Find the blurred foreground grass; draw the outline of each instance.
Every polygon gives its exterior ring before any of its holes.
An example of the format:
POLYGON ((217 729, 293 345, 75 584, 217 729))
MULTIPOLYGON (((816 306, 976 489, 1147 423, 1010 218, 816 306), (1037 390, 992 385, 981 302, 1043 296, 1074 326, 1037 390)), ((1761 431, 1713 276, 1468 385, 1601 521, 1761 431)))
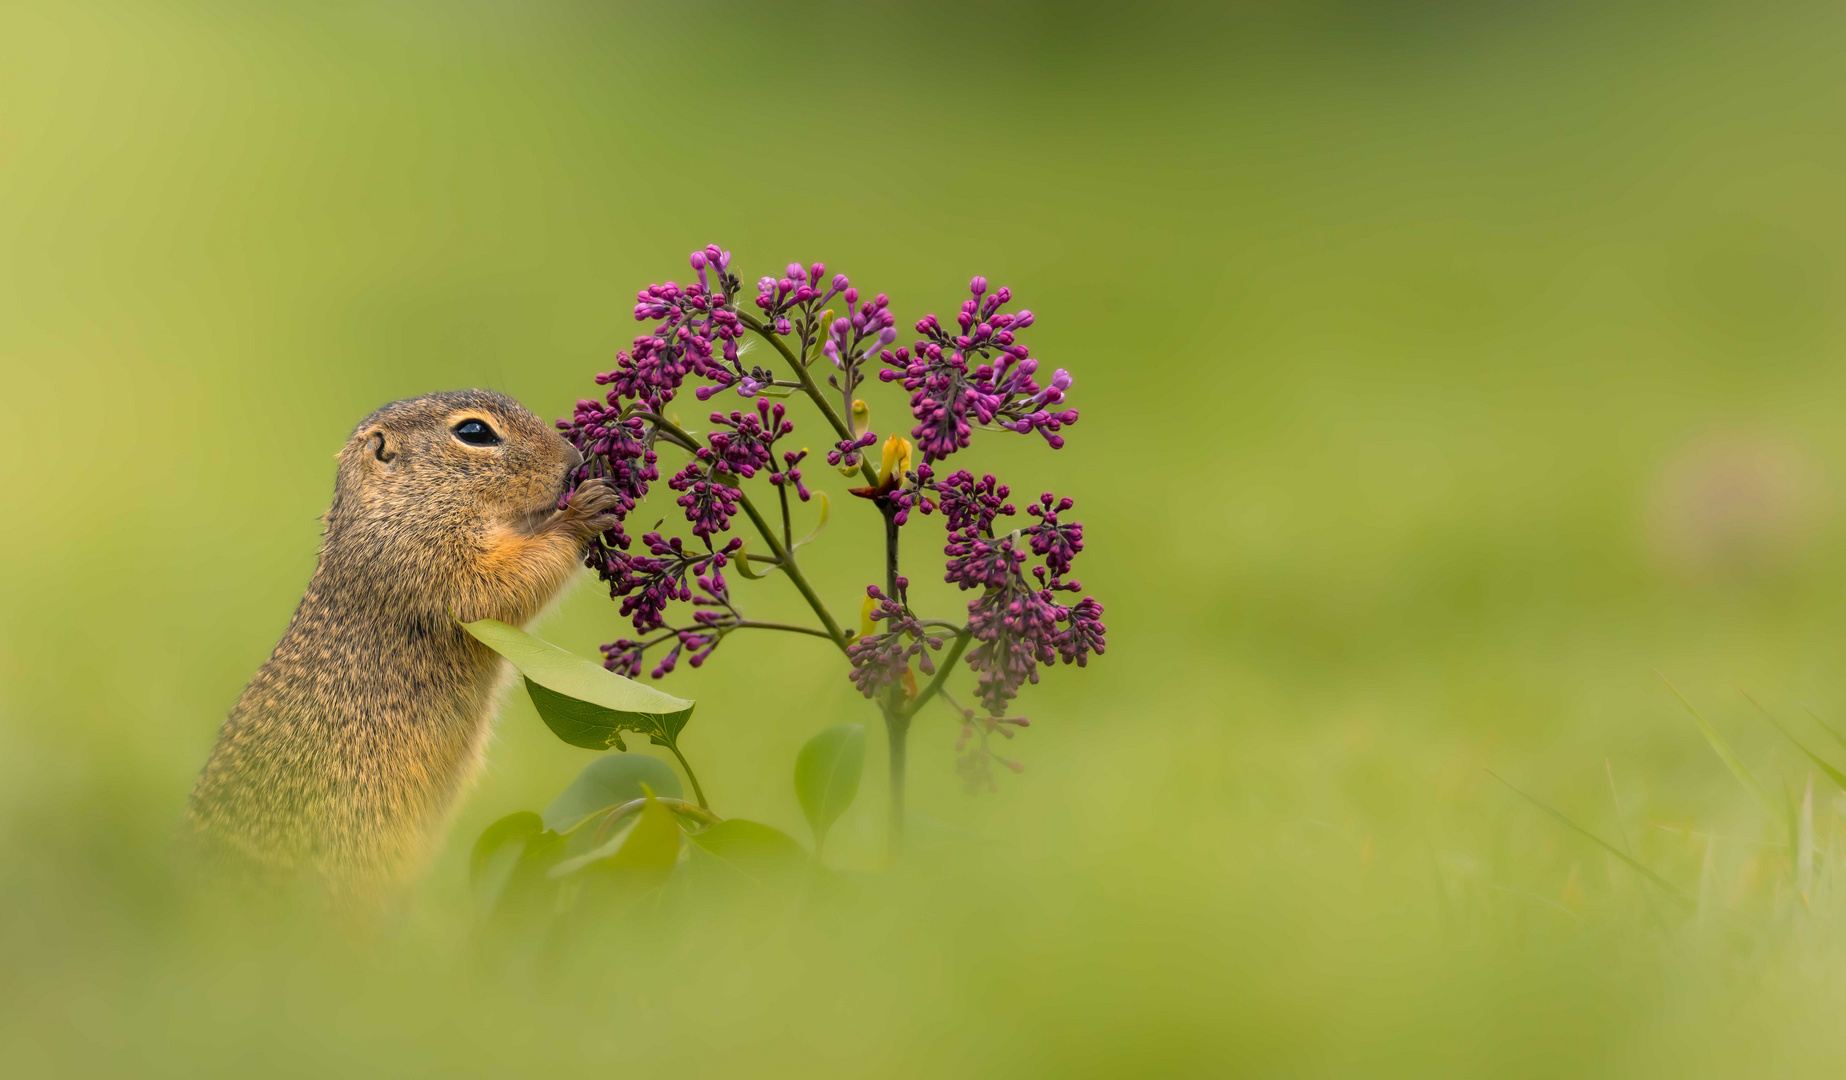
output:
MULTIPOLYGON (((0 481, 0 1042, 17 1075, 471 1073, 668 1067, 706 1074, 1796 1075, 1841 1060, 1846 983, 1839 795, 1737 693, 1749 688, 1811 747, 1846 761, 1798 703, 1845 727, 1846 548, 1836 507, 1842 465, 1842 17, 1832 6, 1308 5, 1276 10, 1078 5, 782 9, 397 3, 304 6, 23 4, 0 7, 0 354, 12 444, 0 481), (954 784, 948 722, 921 723, 911 750, 919 851, 881 874, 874 785, 828 844, 853 885, 800 911, 755 902, 622 916, 553 965, 506 971, 474 957, 464 879, 467 840, 498 815, 543 805, 585 761, 512 700, 486 775, 412 913, 363 949, 227 922, 166 878, 164 842, 225 710, 278 636, 310 570, 335 447, 381 401, 438 388, 487 384, 558 415, 632 334, 626 298, 714 239, 752 268, 817 257, 892 295, 902 320, 951 308, 971 272, 1008 284, 1039 315, 1034 352, 1073 371, 1083 419, 1060 454, 990 441, 976 452, 1016 488, 1072 494, 1089 533, 1079 576, 1109 606, 1110 654, 1027 693, 1026 773, 975 799, 954 784), (1641 859, 1692 898, 1680 906, 1489 777, 1489 769, 1641 859), (1656 670, 1707 714, 1772 797, 1766 807, 1726 774, 1656 670), (1811 778, 1810 833, 1789 840, 1811 778)), ((804 641, 738 639, 669 687, 701 702, 685 743, 720 809, 802 832, 787 777, 805 737, 865 711, 831 658, 804 641)), ((817 578, 848 599, 877 571, 852 514, 839 516, 817 578)), ((582 653, 619 634, 614 609, 586 586, 543 629, 582 653)), ((766 618, 797 608, 769 581, 750 594, 766 618)))

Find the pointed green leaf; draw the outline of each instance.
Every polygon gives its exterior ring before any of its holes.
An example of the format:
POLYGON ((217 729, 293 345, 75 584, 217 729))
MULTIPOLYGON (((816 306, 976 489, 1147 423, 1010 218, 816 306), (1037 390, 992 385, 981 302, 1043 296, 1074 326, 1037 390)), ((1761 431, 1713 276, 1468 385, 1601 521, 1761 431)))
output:
POLYGON ((730 559, 731 563, 742 576, 750 580, 761 580, 769 576, 767 573, 760 574, 752 571, 747 549, 748 545, 747 539, 730 559))
POLYGON ((823 848, 826 835, 835 821, 851 804, 856 796, 862 772, 864 755, 864 727, 859 724, 847 723, 828 728, 808 741, 798 754, 794 777, 797 794, 815 837, 817 852, 823 848))
POLYGON ((663 796, 678 798, 682 792, 679 778, 669 764, 639 753, 606 755, 591 762, 568 788, 543 811, 544 826, 558 833, 568 833, 599 813, 644 796, 644 786, 663 796))
POLYGON ((658 872, 669 871, 678 860, 680 829, 675 815, 656 799, 650 797, 631 825, 591 851, 559 863, 549 871, 553 878, 565 877, 596 863, 611 869, 626 869, 658 872))
POLYGON ((819 519, 813 530, 802 539, 793 543, 791 550, 797 549, 812 542, 819 537, 827 526, 830 516, 830 502, 825 492, 815 492, 815 497, 819 503, 819 519))
POLYGON ((1778 815, 1779 809, 1769 795, 1713 726, 1703 718, 1690 702, 1663 674, 1655 672, 1685 706, 1703 735, 1716 753, 1737 780, 1760 801, 1773 818, 1778 815))
POLYGON ((1564 815, 1532 796, 1515 787, 1488 769, 1488 774, 1565 826, 1586 837, 1635 870, 1676 899, 1689 902, 1690 898, 1667 880, 1564 815))
POLYGON ((625 748, 620 733, 625 730, 639 733, 662 745, 673 745, 691 714, 695 703, 669 695, 621 676, 528 633, 496 620, 489 619, 461 625, 473 636, 511 662, 524 677, 527 690, 542 718, 558 737, 569 744, 589 749, 625 748))
POLYGON ((680 830, 677 818, 665 805, 650 797, 640 813, 639 821, 611 862, 612 867, 661 870, 669 869, 677 862, 680 850, 680 830))
POLYGON ((606 860, 618 852, 640 820, 637 814, 625 819, 624 823, 605 838, 599 829, 581 829, 568 838, 563 858, 549 870, 549 877, 556 879, 573 874, 592 864, 606 860))

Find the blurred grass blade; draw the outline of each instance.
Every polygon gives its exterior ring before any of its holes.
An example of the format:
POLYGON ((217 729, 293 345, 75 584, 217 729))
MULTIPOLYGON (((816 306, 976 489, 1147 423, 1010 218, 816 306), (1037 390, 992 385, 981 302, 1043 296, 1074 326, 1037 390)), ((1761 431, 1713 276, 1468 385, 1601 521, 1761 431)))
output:
POLYGON ((1744 695, 1782 735, 1830 778, 1842 791, 1846 791, 1846 774, 1833 766, 1801 742, 1785 727, 1758 701, 1746 691, 1742 691, 1744 695))
POLYGON ((1688 902, 1692 899, 1666 879, 1553 808, 1511 784, 1492 770, 1486 770, 1488 774, 1559 822, 1594 842, 1605 850, 1631 867, 1672 896, 1679 900, 1688 902))
POLYGON ((1813 894, 1813 869, 1814 863, 1813 818, 1814 784, 1811 772, 1807 780, 1801 806, 1796 863, 1797 872, 1796 887, 1804 905, 1811 905, 1813 894))
POLYGON ((1846 748, 1846 736, 1826 722, 1811 705, 1803 703, 1802 708, 1824 729, 1846 748))
POLYGON ((1782 811, 1715 728, 1702 716, 1685 696, 1660 672, 1656 670, 1656 674, 1684 705, 1714 751, 1741 784, 1754 795, 1774 818, 1782 811))

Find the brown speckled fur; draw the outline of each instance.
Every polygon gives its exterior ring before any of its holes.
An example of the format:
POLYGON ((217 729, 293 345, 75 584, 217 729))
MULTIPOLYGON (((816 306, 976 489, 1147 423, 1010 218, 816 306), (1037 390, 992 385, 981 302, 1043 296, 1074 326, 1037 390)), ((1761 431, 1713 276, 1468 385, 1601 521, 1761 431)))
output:
POLYGON ((524 626, 573 577, 588 539, 609 525, 614 493, 600 480, 583 485, 561 512, 555 504, 578 453, 545 423, 510 398, 487 391, 458 391, 393 402, 361 422, 342 451, 318 565, 283 638, 233 708, 189 802, 184 829, 207 847, 244 857, 274 876, 316 879, 340 887, 389 888, 419 873, 452 808, 480 765, 492 714, 509 667, 456 624, 489 617, 524 626), (465 445, 452 430, 469 418, 485 420, 503 439, 497 447, 465 445))

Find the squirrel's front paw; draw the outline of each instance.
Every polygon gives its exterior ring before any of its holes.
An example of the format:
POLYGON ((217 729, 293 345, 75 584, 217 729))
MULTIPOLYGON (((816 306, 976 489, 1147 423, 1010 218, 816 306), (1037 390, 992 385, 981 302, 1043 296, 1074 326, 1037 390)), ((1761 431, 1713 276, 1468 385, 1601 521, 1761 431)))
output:
POLYGON ((612 511, 621 501, 621 495, 606 478, 593 478, 582 483, 573 491, 565 508, 557 513, 555 520, 561 525, 577 532, 586 540, 616 527, 620 522, 620 516, 612 511))

